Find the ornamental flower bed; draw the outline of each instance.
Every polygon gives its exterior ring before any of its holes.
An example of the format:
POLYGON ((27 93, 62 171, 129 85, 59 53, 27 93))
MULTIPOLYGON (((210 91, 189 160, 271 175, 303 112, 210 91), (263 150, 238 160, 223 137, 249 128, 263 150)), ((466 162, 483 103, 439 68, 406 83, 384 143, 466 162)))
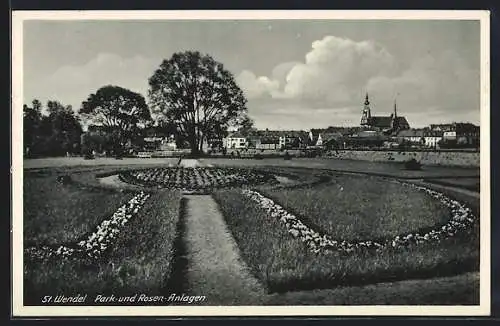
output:
POLYGON ((178 167, 173 168, 160 168, 138 171, 130 171, 120 174, 120 177, 123 181, 138 185, 153 187, 188 190, 206 190, 216 188, 239 186, 250 184, 259 184, 276 181, 273 175, 264 172, 247 169, 225 168, 218 168, 196 167, 192 168, 178 167))
POLYGON ((142 191, 119 208, 110 218, 103 221, 92 234, 76 243, 67 245, 61 245, 57 247, 46 246, 25 248, 25 253, 29 259, 36 260, 46 260, 54 257, 65 259, 75 258, 82 259, 96 259, 102 256, 114 241, 128 221, 136 216, 150 195, 142 191))
POLYGON ((437 226, 422 234, 418 233, 410 233, 399 235, 395 237, 381 240, 347 241, 339 239, 333 239, 327 235, 319 233, 305 225, 299 218, 287 212, 283 207, 256 191, 247 189, 242 190, 243 194, 252 200, 258 203, 260 207, 266 210, 270 217, 279 219, 293 237, 300 239, 313 253, 326 253, 334 251, 349 253, 359 250, 382 250, 388 248, 400 248, 412 245, 431 242, 438 242, 446 238, 454 236, 461 232, 469 230, 478 221, 472 213, 471 209, 439 192, 424 187, 409 183, 401 183, 404 185, 426 193, 449 208, 451 213, 451 217, 448 222, 443 225, 437 226))

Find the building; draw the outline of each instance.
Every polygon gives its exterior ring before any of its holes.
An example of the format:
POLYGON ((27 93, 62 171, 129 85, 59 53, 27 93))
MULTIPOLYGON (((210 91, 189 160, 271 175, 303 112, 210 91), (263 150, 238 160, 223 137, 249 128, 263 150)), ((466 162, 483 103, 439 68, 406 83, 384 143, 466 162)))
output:
POLYGON ((177 150, 177 148, 176 139, 174 135, 170 135, 169 137, 164 137, 160 142, 159 149, 162 151, 173 151, 177 150))
POLYGON ((279 139, 279 145, 281 149, 295 149, 302 148, 306 146, 306 141, 308 137, 307 133, 303 131, 280 131, 279 133, 278 131, 279 139))
POLYGON ((247 148, 248 144, 247 143, 247 136, 246 136, 241 133, 237 131, 231 133, 225 138, 223 140, 223 146, 228 149, 240 149, 247 148))
POLYGON ((401 130, 397 132, 395 137, 401 144, 401 142, 405 142, 417 145, 424 145, 425 141, 424 136, 424 130, 422 129, 407 129, 405 130, 401 130))
POLYGON ((442 145, 451 144, 454 148, 455 146, 462 147, 479 147, 480 141, 480 127, 475 125, 471 123, 457 123, 456 122, 449 124, 441 124, 437 125, 435 124, 430 126, 431 131, 438 131, 442 132, 442 145))
POLYGON ((397 116, 397 106, 395 101, 394 106, 394 112, 389 116, 372 116, 368 94, 366 94, 361 120, 361 126, 366 128, 372 130, 382 131, 387 134, 393 133, 402 130, 410 129, 410 126, 407 120, 404 116, 397 116))
POLYGON ((308 146, 325 147, 338 147, 337 145, 341 143, 344 136, 340 131, 332 131, 332 128, 325 129, 310 129, 308 137, 308 146))
POLYGON ((266 150, 277 150, 281 149, 280 144, 281 146, 279 137, 267 136, 264 136, 256 138, 255 148, 257 149, 266 150))
POLYGON ((424 129, 424 142, 426 147, 431 148, 437 148, 439 147, 439 143, 443 138, 443 132, 441 131, 434 130, 428 129, 424 129))
POLYGON ((347 148, 378 148, 382 147, 384 143, 388 140, 388 136, 383 133, 383 132, 375 130, 363 130, 365 131, 360 131, 349 136, 344 138, 344 146, 347 148))
POLYGON ((451 130, 454 128, 452 123, 447 123, 449 124, 431 124, 430 127, 430 131, 440 132, 444 133, 443 132, 453 131, 451 130))
POLYGON ((312 129, 309 131, 308 140, 308 145, 311 146, 322 146, 323 138, 322 140, 321 132, 323 131, 316 129, 312 129))
POLYGON ((171 134, 167 134, 163 129, 153 126, 147 128, 143 130, 144 135, 143 139, 144 143, 144 150, 161 151, 173 151, 177 150, 177 143, 175 135, 171 134))
POLYGON ((305 147, 305 143, 307 142, 307 133, 303 131, 298 131, 294 130, 290 131, 272 130, 265 129, 267 130, 255 130, 246 135, 247 144, 248 148, 271 150, 291 149, 295 149, 305 147))

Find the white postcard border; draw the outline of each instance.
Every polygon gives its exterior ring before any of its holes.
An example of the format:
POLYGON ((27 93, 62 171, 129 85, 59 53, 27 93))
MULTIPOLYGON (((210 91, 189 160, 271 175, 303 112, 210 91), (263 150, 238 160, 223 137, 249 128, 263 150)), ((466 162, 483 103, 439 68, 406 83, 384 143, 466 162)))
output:
POLYGON ((12 16, 12 164, 12 256, 12 313, 13 317, 90 316, 287 316, 439 316, 484 316, 490 314, 491 269, 490 254, 490 151, 490 36, 489 11, 450 10, 446 11, 414 10, 403 11, 391 10, 334 10, 290 11, 242 10, 198 11, 13 11, 12 16), (161 20, 271 20, 282 19, 389 20, 479 20, 481 25, 481 128, 480 174, 481 194, 480 200, 481 224, 480 305, 476 306, 220 306, 177 306, 155 307, 123 306, 23 306, 23 198, 23 155, 22 151, 23 135, 22 109, 23 101, 23 21, 28 20, 161 20))

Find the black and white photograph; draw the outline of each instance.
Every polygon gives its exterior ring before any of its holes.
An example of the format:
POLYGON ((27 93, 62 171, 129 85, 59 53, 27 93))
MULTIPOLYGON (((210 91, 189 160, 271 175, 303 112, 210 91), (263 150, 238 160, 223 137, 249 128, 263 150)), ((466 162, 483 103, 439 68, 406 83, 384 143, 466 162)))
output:
POLYGON ((485 11, 234 11, 13 11, 12 86, 12 209, 13 316, 195 316, 280 315, 299 316, 386 315, 488 315, 490 311, 490 246, 489 13, 485 11))

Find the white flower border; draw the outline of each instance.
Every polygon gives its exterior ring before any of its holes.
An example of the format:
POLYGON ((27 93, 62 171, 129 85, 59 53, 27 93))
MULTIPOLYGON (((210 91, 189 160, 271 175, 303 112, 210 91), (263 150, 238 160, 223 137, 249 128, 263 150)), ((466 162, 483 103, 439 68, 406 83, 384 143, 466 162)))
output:
POLYGON ((99 258, 110 246, 125 225, 131 218, 135 217, 150 196, 151 195, 141 191, 132 198, 126 203, 117 209, 117 211, 108 219, 104 220, 88 238, 77 243, 74 248, 61 245, 56 248, 48 246, 34 247, 26 248, 25 252, 31 258, 37 260, 45 260, 54 257, 66 259, 74 257, 78 257, 99 258))
POLYGON ((294 237, 299 239, 303 242, 315 253, 327 253, 333 251, 337 251, 349 253, 359 249, 373 249, 380 250, 391 247, 396 248, 414 244, 441 240, 455 235, 460 231, 470 228, 477 220, 473 214, 471 209, 439 192, 412 183, 400 182, 399 183, 426 193, 446 206, 451 209, 451 217, 447 223, 428 232, 422 235, 418 233, 410 233, 397 236, 391 239, 387 239, 382 242, 369 240, 350 242, 343 240, 336 240, 326 235, 322 235, 307 226, 297 217, 289 213, 281 206, 258 192, 254 190, 246 189, 242 190, 243 195, 256 202, 262 208, 273 218, 279 219, 285 226, 290 234, 294 237))

